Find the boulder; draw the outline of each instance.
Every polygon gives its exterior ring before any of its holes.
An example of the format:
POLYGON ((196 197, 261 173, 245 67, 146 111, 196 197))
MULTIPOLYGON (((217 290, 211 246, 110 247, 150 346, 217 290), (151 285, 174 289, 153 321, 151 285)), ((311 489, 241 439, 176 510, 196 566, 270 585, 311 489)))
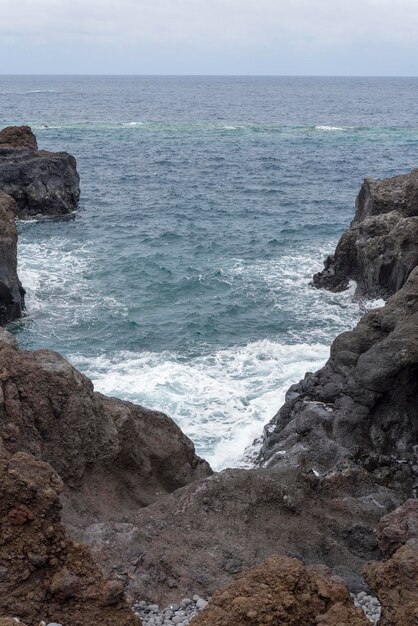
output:
POLYGON ((66 152, 49 152, 37 149, 36 139, 28 125, 21 127, 9 127, 0 132, 0 189, 14 198, 16 202, 16 214, 21 218, 26 218, 38 215, 44 215, 49 217, 66 215, 73 212, 78 202, 80 193, 79 184, 79 176, 77 171, 75 158, 66 152))
POLYGON ((390 296, 402 287, 412 270, 418 263, 418 168, 409 174, 382 180, 365 179, 356 201, 356 213, 350 228, 344 232, 338 244, 334 255, 327 258, 324 265, 324 270, 314 275, 313 284, 319 288, 324 288, 337 292, 347 288, 351 279, 357 282, 356 294, 362 296, 390 296))
POLYGON ((0 191, 0 327, 16 319, 20 318, 25 308, 24 296, 25 292, 18 277, 17 270, 17 233, 15 219, 16 204, 13 198, 5 193, 0 191))
POLYGON ((362 610, 355 608, 348 592, 342 580, 331 576, 325 567, 307 567, 298 559, 281 556, 275 556, 257 567, 243 573, 234 581, 214 594, 208 605, 193 621, 193 626, 293 626, 339 626, 346 624, 352 626, 368 626, 369 624, 362 610))
MULTIPOLYGON (((81 626, 104 625, 139 626, 140 622, 133 614, 121 593, 109 602, 109 585, 121 583, 105 580, 86 547, 69 540, 60 519, 59 494, 62 488, 62 481, 49 465, 24 452, 19 452, 13 455, 7 453, 0 443, 0 614, 18 617, 29 626, 37 626, 42 621, 81 626)), ((17 623, 5 618, 0 623, 17 623)))

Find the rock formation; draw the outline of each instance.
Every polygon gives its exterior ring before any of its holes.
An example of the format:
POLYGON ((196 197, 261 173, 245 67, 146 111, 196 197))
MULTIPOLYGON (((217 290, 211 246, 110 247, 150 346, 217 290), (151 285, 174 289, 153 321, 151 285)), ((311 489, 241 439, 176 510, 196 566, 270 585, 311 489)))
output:
POLYGON ((24 302, 24 291, 17 274, 17 232, 15 222, 15 214, 16 204, 12 197, 0 191, 0 327, 20 317, 25 307, 24 302))
POLYGON ((195 455, 193 444, 168 416, 125 402, 108 398, 94 392, 92 383, 58 354, 47 350, 33 352, 20 350, 7 339, 9 333, 3 332, 6 341, 0 341, 1 400, 0 411, 0 435, 9 453, 24 451, 50 464, 64 481, 66 509, 74 514, 88 511, 90 521, 97 515, 101 520, 119 518, 129 511, 149 504, 158 497, 201 477, 209 475, 211 471, 207 463, 195 455))
POLYGON ((49 152, 37 149, 36 139, 28 125, 21 127, 9 127, 0 132, 0 189, 14 198, 17 204, 17 215, 21 218, 33 217, 39 214, 47 216, 61 216, 71 213, 77 205, 80 193, 79 186, 79 177, 76 167, 76 161, 74 157, 65 152, 49 152))
POLYGON ((49 465, 24 452, 9 455, 0 444, 0 614, 21 618, 30 626, 38 626, 41 620, 81 626, 104 625, 139 626, 139 620, 135 618, 123 598, 123 586, 119 580, 105 580, 85 547, 69 540, 59 518, 60 507, 59 494, 62 488, 62 481, 49 465))
POLYGON ((418 263, 418 168, 409 174, 382 180, 365 179, 357 198, 355 217, 349 229, 343 233, 333 256, 326 259, 324 270, 313 277, 313 285, 335 291, 341 291, 347 288, 350 280, 357 281, 357 294, 372 296, 380 295, 389 296, 402 287, 412 270, 418 263))
POLYGON ((410 500, 394 512, 382 518, 378 531, 379 544, 386 561, 367 564, 364 571, 366 579, 371 588, 378 597, 382 606, 382 614, 379 626, 415 626, 418 622, 418 500, 410 500))
POLYGON ((342 580, 331 576, 324 566, 306 568, 299 559, 277 556, 255 568, 244 573, 226 587, 216 592, 206 608, 193 622, 193 626, 282 626, 340 626, 344 624, 352 626, 370 626, 362 610, 354 608, 349 594, 342 580))
POLYGON ((394 486, 408 498, 411 494, 417 477, 418 405, 418 267, 411 272, 403 288, 390 298, 384 307, 369 311, 354 329, 338 336, 332 344, 330 359, 324 367, 314 374, 307 374, 303 380, 289 389, 284 405, 265 430, 261 459, 265 465, 306 465, 319 475, 335 467, 344 460, 355 462, 371 472, 380 483, 394 486))

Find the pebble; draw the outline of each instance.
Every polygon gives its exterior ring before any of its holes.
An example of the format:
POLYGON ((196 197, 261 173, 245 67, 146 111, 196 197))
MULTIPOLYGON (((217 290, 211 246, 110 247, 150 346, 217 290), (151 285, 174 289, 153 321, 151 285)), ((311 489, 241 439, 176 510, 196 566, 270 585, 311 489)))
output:
POLYGON ((136 602, 132 608, 135 614, 140 617, 144 626, 188 626, 196 615, 207 606, 208 601, 196 594, 191 599, 187 597, 183 598, 180 602, 172 604, 164 608, 160 608, 157 604, 149 604, 144 601, 136 602))
POLYGON ((377 598, 367 594, 367 593, 363 591, 352 596, 354 604, 357 608, 361 608, 364 612, 367 618, 373 626, 377 626, 380 619, 381 613, 381 606, 377 598))

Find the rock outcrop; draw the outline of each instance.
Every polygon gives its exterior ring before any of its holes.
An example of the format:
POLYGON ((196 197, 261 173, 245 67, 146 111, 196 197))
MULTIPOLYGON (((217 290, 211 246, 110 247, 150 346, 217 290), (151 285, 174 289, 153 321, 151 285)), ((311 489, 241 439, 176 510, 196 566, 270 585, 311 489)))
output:
POLYGON ((334 291, 341 291, 347 288, 351 279, 357 282, 357 294, 372 296, 382 295, 386 297, 394 293, 403 286, 409 275, 418 263, 418 168, 409 174, 382 180, 365 179, 357 198, 355 217, 350 227, 342 236, 338 244, 334 255, 326 259, 324 270, 313 277, 313 285, 334 291))
POLYGON ((382 514, 395 508, 402 502, 399 496, 386 488, 375 484, 368 471, 347 467, 344 471, 332 473, 317 481, 310 472, 272 467, 258 470, 229 470, 189 485, 140 510, 134 511, 118 522, 94 523, 74 533, 75 537, 89 543, 95 557, 109 575, 116 572, 126 580, 128 594, 136 600, 145 599, 164 606, 192 593, 207 597, 231 580, 234 575, 278 553, 302 557, 309 563, 321 562, 346 579, 351 590, 357 592, 365 589, 361 573, 365 561, 379 557, 375 529, 382 514))
POLYGON ((62 481, 49 465, 24 452, 19 452, 13 455, 6 452, 0 442, 0 614, 21 618, 30 626, 38 626, 41 620, 81 626, 104 625, 139 626, 139 620, 134 617, 123 596, 123 586, 119 580, 105 580, 85 547, 68 539, 59 517, 60 510, 59 495, 62 488, 62 481))
POLYGON ((352 626, 370 626, 362 610, 354 608, 349 594, 342 580, 331 576, 324 566, 306 568, 299 559, 277 556, 255 568, 242 574, 226 587, 216 592, 208 605, 193 622, 193 626, 293 626, 340 626, 344 624, 352 626))
POLYGON ((22 127, 9 127, 0 132, 0 189, 14 198, 18 217, 23 218, 32 217, 41 214, 49 217, 66 215, 74 211, 78 202, 80 193, 79 184, 79 176, 77 172, 75 158, 66 152, 50 152, 43 150, 38 150, 36 139, 28 125, 22 127))
POLYGON ((15 217, 16 203, 12 197, 0 191, 0 327, 20 317, 25 307, 24 298, 25 292, 18 277, 17 270, 17 233, 15 221, 15 217))
POLYGON ((0 411, 0 435, 6 449, 12 454, 22 450, 50 464, 64 481, 66 510, 75 515, 87 512, 90 522, 96 515, 101 519, 121 519, 129 511, 149 504, 162 495, 212 473, 207 463, 195 455, 193 444, 168 416, 125 402, 108 398, 94 392, 92 383, 58 354, 47 350, 32 352, 17 349, 7 338, 8 334, 3 332, 6 341, 0 342, 1 400, 0 411))
POLYGON ((285 404, 265 429, 261 460, 266 465, 301 465, 311 468, 318 476, 348 460, 370 471, 381 484, 394 487, 406 497, 411 497, 417 476, 418 406, 418 267, 411 272, 403 288, 390 299, 384 307, 369 311, 354 329, 338 336, 332 344, 330 359, 324 367, 314 374, 307 374, 304 380, 291 387, 287 394, 285 404))
POLYGON ((415 626, 418 622, 418 500, 410 500, 401 507, 381 520, 378 533, 379 545, 386 561, 368 563, 363 571, 370 587, 378 597, 382 607, 382 614, 378 626, 415 626))

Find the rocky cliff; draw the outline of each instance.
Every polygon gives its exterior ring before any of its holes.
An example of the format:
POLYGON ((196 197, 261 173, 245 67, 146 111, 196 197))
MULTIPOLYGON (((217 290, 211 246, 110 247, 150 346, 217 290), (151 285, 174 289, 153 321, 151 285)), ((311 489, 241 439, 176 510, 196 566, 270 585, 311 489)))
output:
POLYGON ((416 472, 418 427, 418 267, 411 272, 403 288, 390 298, 385 306, 368 312, 353 330, 339 335, 332 344, 330 359, 322 369, 313 374, 308 374, 288 391, 285 404, 265 429, 261 458, 265 465, 289 465, 308 464, 319 476, 346 459, 359 464, 373 474, 382 484, 395 485, 407 495, 411 494, 417 477, 416 472))
POLYGON ((66 215, 74 211, 79 199, 80 192, 79 185, 79 176, 77 172, 75 158, 66 152, 50 152, 43 150, 38 150, 36 139, 29 126, 4 128, 0 133, 0 189, 15 199, 17 215, 21 218, 27 218, 41 214, 49 217, 66 215))
POLYGON ((365 179, 357 198, 355 217, 350 227, 342 236, 333 255, 326 259, 324 270, 313 277, 313 285, 335 291, 341 291, 347 288, 350 280, 357 281, 357 295, 382 295, 387 297, 402 287, 412 270, 418 263, 418 168, 409 174, 382 180, 365 179))
POLYGON ((24 297, 25 292, 18 277, 17 270, 17 232, 15 222, 16 203, 12 197, 0 191, 0 327, 20 317, 25 307, 24 297))

